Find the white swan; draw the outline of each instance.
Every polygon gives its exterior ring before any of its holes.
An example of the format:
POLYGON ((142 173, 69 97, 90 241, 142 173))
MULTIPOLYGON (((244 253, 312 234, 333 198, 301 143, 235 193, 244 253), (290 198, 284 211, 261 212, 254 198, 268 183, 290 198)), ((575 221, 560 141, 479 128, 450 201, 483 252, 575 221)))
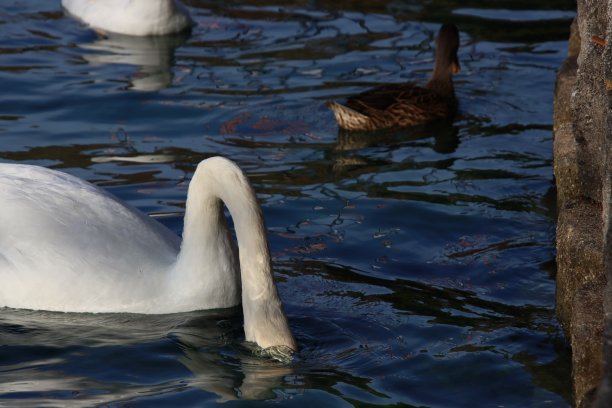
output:
POLYGON ((296 344, 291 332, 272 276, 271 263, 262 212, 249 181, 237 165, 221 156, 201 161, 188 188, 182 241, 161 224, 99 188, 74 176, 37 166, 18 164, 0 164, 0 306, 16 308, 72 312, 127 312, 160 314, 235 306, 242 300, 246 339, 262 347, 285 346, 296 351, 296 344), (239 262, 224 218, 223 203, 227 206, 233 219, 238 242, 239 262))
POLYGON ((180 32, 193 26, 193 22, 186 8, 176 0, 62 0, 62 5, 68 12, 96 30, 136 36, 163 35, 180 32))

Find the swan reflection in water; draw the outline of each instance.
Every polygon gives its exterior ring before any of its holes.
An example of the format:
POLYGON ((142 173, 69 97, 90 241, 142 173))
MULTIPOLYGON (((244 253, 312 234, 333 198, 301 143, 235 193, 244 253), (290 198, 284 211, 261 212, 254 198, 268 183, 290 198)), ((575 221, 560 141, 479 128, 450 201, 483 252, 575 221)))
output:
POLYGON ((26 402, 34 405, 59 404, 73 405, 114 403, 159 395, 171 389, 199 389, 213 394, 212 399, 221 402, 240 399, 259 400, 277 398, 274 390, 282 387, 286 377, 294 374, 291 365, 254 355, 247 344, 241 344, 242 328, 240 308, 161 315, 61 313, 10 309, 5 308, 0 319, 4 349, 38 350, 25 363, 22 358, 14 359, 0 353, 3 362, 0 368, 0 394, 14 396, 16 402, 26 402), (159 374, 151 373, 152 367, 159 367, 159 374), (157 384, 149 384, 150 377, 157 378, 157 384), (193 376, 185 375, 184 368, 189 370, 193 376), (125 354, 130 352, 131 358, 126 360, 125 354), (146 379, 147 383, 142 383, 138 379, 146 379), (113 380, 108 381, 111 372, 113 380))
POLYGON ((122 64, 136 67, 136 71, 129 77, 130 89, 145 91, 155 91, 163 89, 171 85, 173 80, 173 71, 175 50, 186 42, 189 37, 189 32, 171 35, 139 37, 116 34, 99 35, 93 43, 80 44, 79 47, 88 52, 82 54, 83 58, 92 65, 111 64, 122 64))

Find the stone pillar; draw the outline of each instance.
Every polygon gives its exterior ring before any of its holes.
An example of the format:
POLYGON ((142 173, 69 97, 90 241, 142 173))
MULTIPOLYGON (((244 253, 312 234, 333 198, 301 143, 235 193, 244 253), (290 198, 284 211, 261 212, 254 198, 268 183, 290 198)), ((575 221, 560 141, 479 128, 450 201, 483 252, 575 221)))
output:
POLYGON ((604 300, 610 300, 606 287, 608 279, 605 270, 609 265, 610 243, 608 231, 609 227, 611 155, 612 120, 605 78, 612 63, 612 23, 612 0, 578 0, 578 14, 572 28, 568 57, 559 70, 555 93, 554 141, 554 169, 557 187, 558 204, 557 243, 557 312, 572 350, 572 375, 575 407, 591 407, 604 370, 603 348, 604 340, 604 300), (603 45, 593 40, 593 36, 611 39, 603 45))
POLYGON ((612 210, 612 118, 611 112, 612 108, 612 0, 609 0, 607 10, 607 23, 606 36, 607 40, 603 54, 605 82, 608 95, 607 118, 607 130, 604 149, 606 168, 602 189, 603 201, 602 199, 604 231, 604 267, 608 282, 604 298, 605 324, 604 347, 604 367, 603 380, 599 389, 595 406, 599 408, 604 408, 612 406, 612 218, 611 214, 612 210))

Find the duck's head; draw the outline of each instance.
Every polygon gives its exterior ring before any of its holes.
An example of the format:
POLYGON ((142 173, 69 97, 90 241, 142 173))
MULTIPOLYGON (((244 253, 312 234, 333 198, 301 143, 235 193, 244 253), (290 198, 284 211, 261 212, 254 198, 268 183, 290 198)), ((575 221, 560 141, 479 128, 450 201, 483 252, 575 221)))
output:
POLYGON ((449 67, 452 74, 457 74, 460 70, 460 64, 457 55, 459 44, 459 32, 457 28, 454 24, 447 24, 442 25, 439 31, 436 43, 436 69, 449 69, 449 67))

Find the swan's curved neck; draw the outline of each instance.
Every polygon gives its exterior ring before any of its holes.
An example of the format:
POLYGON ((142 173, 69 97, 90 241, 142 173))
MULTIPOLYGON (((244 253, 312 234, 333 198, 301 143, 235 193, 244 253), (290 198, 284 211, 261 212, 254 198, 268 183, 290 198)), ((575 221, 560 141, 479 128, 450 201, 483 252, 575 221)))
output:
POLYGON ((291 333, 272 275, 271 263, 263 216, 255 194, 247 178, 235 164, 226 159, 216 157, 201 162, 194 175, 189 187, 182 247, 179 256, 179 263, 184 259, 196 260, 206 263, 206 280, 214 279, 227 280, 227 276, 215 278, 214 274, 227 273, 234 265, 214 265, 214 258, 223 258, 227 264, 234 257, 224 256, 224 252, 231 251, 222 202, 226 205, 232 217, 238 243, 242 293, 242 299, 246 340, 255 342, 263 348, 274 346, 287 346, 296 351, 295 341, 291 333), (212 253, 221 250, 221 255, 212 253))

